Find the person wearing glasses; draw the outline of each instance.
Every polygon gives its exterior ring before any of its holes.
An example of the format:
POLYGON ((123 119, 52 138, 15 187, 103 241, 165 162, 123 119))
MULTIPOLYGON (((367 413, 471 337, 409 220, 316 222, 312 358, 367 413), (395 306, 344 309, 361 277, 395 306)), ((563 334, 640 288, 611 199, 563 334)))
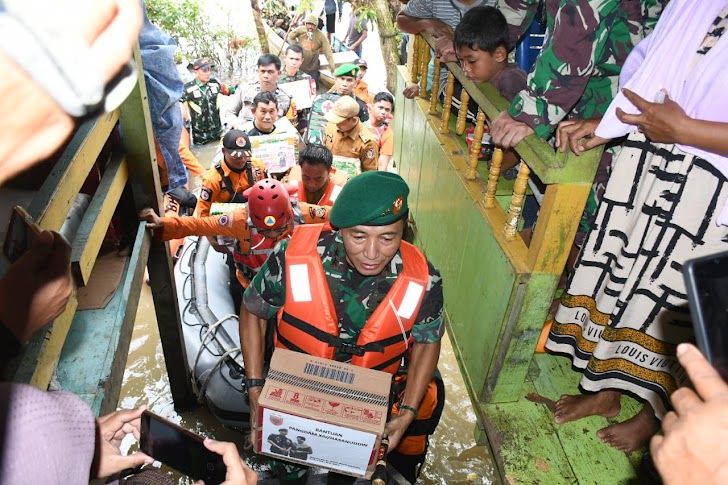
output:
POLYGON ((195 61, 191 66, 196 78, 185 84, 183 94, 181 99, 183 112, 183 119, 191 122, 192 145, 199 145, 219 140, 222 134, 222 127, 217 99, 219 94, 228 95, 234 94, 236 87, 221 83, 216 79, 211 77, 211 71, 214 66, 209 59, 202 58, 195 61))

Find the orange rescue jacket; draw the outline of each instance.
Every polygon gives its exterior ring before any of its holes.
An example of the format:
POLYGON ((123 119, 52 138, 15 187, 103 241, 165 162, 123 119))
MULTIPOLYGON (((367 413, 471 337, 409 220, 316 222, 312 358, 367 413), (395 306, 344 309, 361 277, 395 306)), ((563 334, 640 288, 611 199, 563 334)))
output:
POLYGON ((403 241, 400 247, 404 267, 382 302, 367 321, 360 333, 356 345, 344 342, 338 337, 339 325, 332 297, 316 247, 323 224, 297 227, 286 251, 286 297, 284 305, 280 312, 276 342, 277 346, 334 360, 337 347, 343 352, 352 354, 351 364, 383 371, 393 374, 398 371, 402 358, 406 356, 413 342, 410 334, 422 302, 429 277, 427 260, 417 248, 403 241))

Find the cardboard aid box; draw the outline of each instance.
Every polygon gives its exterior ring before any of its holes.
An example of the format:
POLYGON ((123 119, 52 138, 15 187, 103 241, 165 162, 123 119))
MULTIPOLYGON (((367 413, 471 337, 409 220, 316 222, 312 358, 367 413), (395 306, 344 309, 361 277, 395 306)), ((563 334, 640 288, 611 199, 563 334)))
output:
POLYGON ((333 470, 345 474, 360 477, 369 477, 374 470, 378 448, 387 418, 391 380, 391 374, 282 349, 276 349, 273 355, 268 375, 260 396, 256 452, 289 461, 333 470), (269 441, 288 447, 291 451, 283 451, 269 441))

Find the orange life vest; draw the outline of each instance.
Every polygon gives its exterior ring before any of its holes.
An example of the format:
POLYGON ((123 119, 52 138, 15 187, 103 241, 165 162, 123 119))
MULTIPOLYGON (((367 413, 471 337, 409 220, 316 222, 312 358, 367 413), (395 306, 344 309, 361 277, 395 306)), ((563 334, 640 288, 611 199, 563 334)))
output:
POLYGON ((333 206, 336 199, 343 186, 349 180, 344 172, 337 172, 336 168, 331 169, 329 177, 329 182, 320 200, 318 201, 311 201, 307 200, 305 188, 303 186, 301 169, 300 165, 295 165, 291 170, 288 176, 288 182, 298 187, 298 192, 294 195, 299 201, 324 206, 333 206))
POLYGON ((320 257, 316 248, 323 224, 301 226, 297 227, 286 251, 286 297, 284 305, 280 312, 276 342, 277 346, 329 359, 335 359, 337 347, 342 352, 352 354, 351 364, 383 371, 394 374, 398 370, 401 360, 408 352, 413 342, 410 334, 424 295, 429 277, 427 261, 418 249, 403 241, 400 247, 403 263, 403 268, 383 301, 367 321, 359 335, 356 345, 343 342, 339 337, 339 323, 320 257))
POLYGON ((233 256, 237 269, 249 282, 259 271, 273 250, 278 241, 265 237, 252 227, 250 230, 250 238, 242 241, 238 240, 233 251, 233 256))
MULTIPOLYGON (((413 342, 410 333, 422 302, 429 277, 428 262, 420 251, 409 243, 402 241, 400 251, 403 261, 403 268, 383 301, 367 321, 358 338, 356 345, 346 344, 339 339, 338 319, 317 246, 323 224, 297 226, 285 253, 286 265, 286 300, 279 314, 276 346, 334 360, 337 348, 353 354, 351 364, 384 371, 395 374, 413 342), (398 311, 401 328, 390 302, 398 311), (403 331, 408 336, 405 344, 403 331)), ((444 386, 438 373, 430 383, 420 405, 418 418, 409 427, 396 449, 403 454, 424 457, 428 444, 428 435, 432 434, 439 421, 444 403, 444 386)), ((398 411, 397 403, 404 393, 406 376, 398 375, 394 378, 394 416, 398 411)))

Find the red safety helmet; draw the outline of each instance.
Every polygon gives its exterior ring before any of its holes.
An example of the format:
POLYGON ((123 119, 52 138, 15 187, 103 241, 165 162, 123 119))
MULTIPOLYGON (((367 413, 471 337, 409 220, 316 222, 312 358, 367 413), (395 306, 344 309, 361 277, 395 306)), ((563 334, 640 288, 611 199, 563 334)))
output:
POLYGON ((248 198, 248 209, 250 218, 257 229, 266 230, 280 228, 288 223, 292 214, 290 195, 296 192, 296 187, 288 185, 274 179, 266 178, 256 183, 251 187, 244 191, 244 196, 248 198))

